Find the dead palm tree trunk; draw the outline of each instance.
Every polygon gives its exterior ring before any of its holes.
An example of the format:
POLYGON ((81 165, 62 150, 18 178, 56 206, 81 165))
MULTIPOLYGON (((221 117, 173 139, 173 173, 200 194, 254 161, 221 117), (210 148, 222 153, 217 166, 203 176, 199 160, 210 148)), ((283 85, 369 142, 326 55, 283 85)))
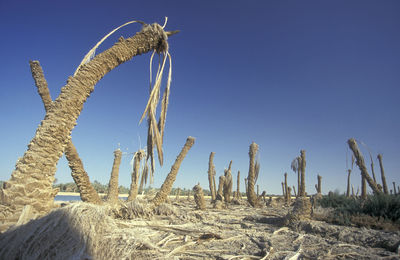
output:
POLYGON ((241 198, 240 189, 240 171, 238 171, 237 178, 237 188, 236 195, 238 200, 242 199, 241 198))
POLYGON ((361 180, 361 197, 363 200, 367 199, 367 187, 366 180, 364 176, 360 176, 362 177, 361 180))
POLYGON ((225 175, 224 177, 223 175, 219 177, 219 183, 217 192, 216 196, 216 200, 223 201, 224 199, 223 189, 225 181, 225 175))
POLYGON ((211 152, 209 159, 208 177, 210 190, 211 194, 211 199, 213 202, 216 198, 216 191, 214 178, 215 174, 215 168, 213 163, 213 159, 215 154, 215 152, 211 152))
POLYGON ((132 175, 131 184, 129 194, 127 200, 127 201, 131 201, 135 199, 136 198, 138 193, 138 189, 140 173, 140 164, 141 160, 145 157, 145 153, 144 150, 139 150, 134 154, 134 158, 132 175))
POLYGON ((118 149, 114 151, 114 161, 113 163, 111 175, 108 188, 107 201, 111 203, 116 203, 118 200, 119 191, 118 188, 119 169, 121 161, 122 153, 122 152, 118 147, 118 149))
POLYGON ((258 149, 258 145, 257 144, 253 142, 250 146, 249 153, 250 160, 249 165, 248 182, 247 194, 247 198, 249 202, 253 207, 257 207, 257 197, 254 190, 255 180, 256 176, 255 163, 255 157, 257 153, 258 149))
POLYGON ((233 182, 232 177, 231 170, 227 170, 225 173, 225 179, 223 187, 223 192, 224 198, 226 203, 230 203, 231 199, 232 190, 233 182))
POLYGON ((348 169, 347 185, 347 188, 346 197, 350 197, 350 181, 351 169, 348 169))
POLYGON ((378 158, 380 167, 381 175, 383 190, 385 194, 389 194, 388 190, 388 186, 387 186, 385 174, 382 160, 382 155, 380 154, 378 154, 377 157, 378 158))
POLYGON ((378 188, 376 184, 373 180, 369 175, 367 169, 365 165, 364 159, 361 153, 355 140, 355 139, 352 138, 348 140, 348 144, 350 148, 353 152, 354 156, 356 159, 356 163, 360 169, 362 176, 364 176, 364 177, 375 194, 377 194, 381 193, 378 188))
POLYGON ((285 173, 284 176, 284 188, 286 197, 286 201, 288 199, 287 196, 288 192, 287 177, 287 173, 285 173))
POLYGON ((0 190, 0 203, 10 208, 12 213, 5 216, 6 220, 21 211, 24 205, 32 205, 34 213, 46 213, 53 207, 53 203, 57 190, 52 189, 57 163, 70 139, 70 135, 73 128, 86 100, 94 89, 95 84, 111 70, 135 56, 154 50, 161 52, 165 51, 168 46, 167 41, 167 34, 159 24, 144 25, 142 30, 132 37, 127 39, 122 39, 111 48, 99 54, 92 60, 81 67, 74 76, 69 78, 66 85, 62 88, 61 93, 55 101, 39 126, 24 155, 18 161, 10 179, 5 187, 0 190))
MULTIPOLYGON (((71 140, 67 144, 65 151, 65 155, 71 170, 71 175, 79 190, 81 199, 82 201, 95 204, 101 204, 102 202, 98 194, 91 184, 89 177, 87 173, 84 169, 83 164, 76 149, 71 140)), ((33 77, 39 94, 43 102, 46 112, 49 111, 52 104, 53 103, 51 97, 46 79, 45 79, 43 71, 40 65, 39 61, 30 61, 31 72, 33 77)))
POLYGON ((181 164, 186 155, 195 142, 195 138, 193 137, 188 137, 185 144, 180 153, 176 159, 170 171, 160 189, 152 200, 154 206, 157 206, 164 202, 170 192, 171 192, 172 186, 175 180, 181 164))
POLYGON ((301 192, 300 196, 304 197, 306 196, 305 187, 305 171, 306 165, 305 154, 305 150, 302 150, 300 151, 301 155, 301 168, 300 166, 301 172, 301 192))

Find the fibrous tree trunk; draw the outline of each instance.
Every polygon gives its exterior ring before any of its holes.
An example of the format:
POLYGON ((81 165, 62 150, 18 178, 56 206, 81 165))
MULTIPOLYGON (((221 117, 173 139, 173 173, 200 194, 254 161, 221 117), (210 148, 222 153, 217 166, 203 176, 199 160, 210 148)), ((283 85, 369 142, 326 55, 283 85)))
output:
POLYGON ((231 172, 231 168, 232 160, 229 167, 225 172, 225 177, 223 189, 224 198, 226 203, 230 203, 231 199, 232 189, 233 184, 233 180, 231 172))
POLYGON ((297 197, 295 186, 293 184, 293 192, 295 197, 297 197))
POLYGON ((397 195, 396 185, 394 181, 393 183, 393 186, 394 194, 397 195))
POLYGON ((291 201, 291 187, 287 187, 287 193, 286 200, 288 205, 290 205, 291 201))
POLYGON ((284 198, 286 197, 286 192, 284 182, 281 182, 282 189, 282 193, 284 198))
POLYGON ((239 200, 241 199, 240 188, 240 171, 238 171, 237 178, 237 187, 236 196, 238 197, 235 197, 239 200))
POLYGON ((244 178, 245 185, 245 189, 246 195, 247 197, 248 189, 248 182, 247 178, 244 178))
POLYGON ((302 189, 301 184, 301 158, 299 155, 297 158, 298 168, 297 167, 298 178, 298 191, 297 196, 302 196, 300 195, 301 193, 301 187, 302 189))
POLYGON ((118 184, 119 173, 119 169, 121 162, 122 155, 122 151, 118 148, 118 149, 114 151, 114 159, 113 163, 112 170, 108 187, 107 200, 107 202, 114 203, 118 201, 119 190, 118 189, 119 185, 118 184))
MULTIPOLYGON (((65 155, 71 170, 71 175, 79 190, 81 199, 84 203, 85 202, 96 204, 101 204, 102 202, 98 194, 91 184, 89 177, 87 173, 84 168, 83 164, 75 147, 71 140, 67 144, 65 151, 65 155)), ((53 103, 51 97, 46 79, 45 79, 43 71, 40 65, 39 61, 30 61, 31 72, 33 77, 39 94, 43 102, 46 112, 49 111, 53 103)))
POLYGON ((360 176, 362 177, 361 180, 361 197, 363 200, 367 199, 367 185, 366 180, 364 176, 360 176))
POLYGON ((217 200, 223 201, 224 199, 223 189, 225 181, 225 176, 220 176, 219 179, 219 183, 217 192, 216 199, 217 200))
POLYGON ((317 187, 317 193, 320 194, 322 193, 321 183, 322 179, 322 176, 318 175, 317 174, 317 179, 318 183, 316 189, 317 187))
POLYGON ((286 202, 288 199, 288 195, 287 197, 288 192, 287 177, 287 173, 285 173, 284 176, 284 192, 285 190, 286 202))
POLYGON ((141 161, 145 156, 145 151, 143 150, 139 150, 134 154, 133 163, 133 169, 131 179, 131 184, 129 194, 127 200, 127 201, 131 201, 135 199, 137 197, 138 191, 139 182, 140 172, 140 165, 141 161))
POLYGON ((205 210, 206 207, 205 204, 203 189, 201 188, 200 184, 198 184, 193 187, 194 195, 194 199, 196 204, 196 208, 201 210, 205 210))
POLYGON ((368 173, 367 169, 365 165, 364 159, 361 153, 355 140, 355 139, 352 138, 348 140, 348 144, 350 148, 353 152, 354 156, 356 159, 356 163, 358 166, 361 172, 362 176, 364 176, 364 177, 375 194, 377 194, 381 193, 375 182, 373 180, 368 173))
POLYGON ((181 164, 188 152, 193 145, 195 141, 195 137, 188 137, 185 144, 180 153, 177 157, 173 165, 172 166, 170 171, 160 189, 152 200, 154 206, 157 206, 164 202, 170 192, 171 192, 172 186, 175 180, 181 164))
POLYGON ((306 196, 305 185, 305 173, 306 163, 305 154, 305 150, 302 150, 300 151, 301 155, 301 167, 300 165, 301 173, 301 192, 300 196, 304 197, 306 196))
POLYGON ((376 184, 377 182, 376 177, 374 169, 374 165, 372 156, 370 153, 371 165, 371 170, 373 179, 376 184))
POLYGON ((351 169, 348 169, 347 185, 346 197, 350 197, 350 185, 351 185, 350 183, 351 169))
POLYGON ((69 140, 71 132, 87 98, 94 89, 95 84, 111 70, 135 56, 154 50, 161 52, 167 47, 167 34, 159 24, 144 25, 141 31, 131 38, 121 40, 109 49, 99 54, 92 60, 81 67, 74 76, 69 78, 66 85, 62 88, 61 93, 55 101, 39 126, 23 157, 17 161, 15 169, 6 185, 0 191, 0 203, 10 208, 13 215, 8 214, 5 219, 9 218, 21 211, 24 205, 31 205, 34 213, 46 213, 53 207, 53 203, 57 190, 52 189, 57 162, 62 155, 69 140))
POLYGON ((213 202, 216 198, 216 194, 215 181, 215 168, 213 163, 213 159, 215 154, 215 152, 211 152, 210 154, 209 161, 208 176, 210 192, 211 192, 211 199, 213 202))
POLYGON ((249 153, 250 160, 249 165, 248 181, 247 196, 248 202, 254 207, 258 206, 257 205, 257 197, 254 190, 256 174, 255 165, 255 157, 257 153, 258 149, 258 145, 257 144, 253 142, 250 146, 249 153))
POLYGON ((383 165, 382 156, 381 154, 378 154, 377 157, 378 158, 380 167, 381 175, 383 190, 385 194, 389 194, 385 174, 383 165))

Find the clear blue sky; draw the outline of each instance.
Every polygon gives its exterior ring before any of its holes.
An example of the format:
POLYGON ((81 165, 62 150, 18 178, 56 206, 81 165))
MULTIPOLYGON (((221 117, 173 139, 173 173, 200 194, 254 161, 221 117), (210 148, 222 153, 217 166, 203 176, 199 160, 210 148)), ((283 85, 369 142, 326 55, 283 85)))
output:
MULTIPOLYGON (((388 182, 396 181, 400 185, 400 72, 400 1, 392 1, 151 1, 28 1, 0 0, 1 39, 0 44, 1 67, 0 72, 0 109, 1 113, 0 180, 9 179, 17 158, 22 156, 45 113, 30 73, 28 60, 40 60, 53 98, 57 97, 68 76, 72 75, 83 57, 92 46, 112 29, 128 21, 137 19, 150 23, 156 22, 163 24, 165 15, 169 17, 167 30, 182 30, 169 40, 173 64, 173 77, 164 144, 165 165, 156 169, 154 186, 160 187, 188 135, 196 137, 196 142, 182 164, 175 186, 191 188, 198 182, 208 189, 207 174, 209 153, 214 150, 216 170, 219 177, 232 159, 234 179, 239 169, 243 178, 248 173, 248 147, 253 140, 260 146, 259 158, 261 165, 259 181, 261 188, 269 193, 280 193, 284 172, 289 172, 289 184, 296 184, 296 175, 290 170, 290 164, 303 148, 307 151, 306 185, 308 193, 314 193, 317 173, 323 176, 323 192, 336 189, 344 191, 346 184, 346 141, 352 137, 367 144, 375 159, 377 153, 382 153, 388 182)), ((143 147, 146 142, 146 125, 137 125, 148 96, 149 68, 150 54, 145 54, 122 65, 107 75, 96 85, 95 90, 87 101, 71 135, 91 180, 108 183, 113 160, 113 152, 120 142, 122 151, 135 152, 139 147, 139 135, 143 147)), ((134 24, 126 27, 104 42, 98 52, 110 47, 121 35, 127 38, 139 30, 141 26, 134 24)), ((120 174, 120 184, 130 186, 130 155, 123 157, 120 174)), ((59 162, 56 177, 60 182, 73 181, 64 156, 59 162)), ((351 181, 358 187, 360 180, 360 171, 356 167, 351 181)), ((361 147, 367 157, 367 150, 361 147)), ((379 172, 378 161, 375 170, 379 172)))

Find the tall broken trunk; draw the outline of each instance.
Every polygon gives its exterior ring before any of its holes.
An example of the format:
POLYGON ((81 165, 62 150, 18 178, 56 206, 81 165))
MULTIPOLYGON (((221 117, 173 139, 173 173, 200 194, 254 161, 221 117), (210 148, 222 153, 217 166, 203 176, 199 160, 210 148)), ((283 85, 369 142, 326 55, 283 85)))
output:
POLYGON ((394 181, 393 183, 393 190, 395 195, 397 195, 398 194, 396 189, 396 185, 394 181))
POLYGON ((144 25, 142 30, 132 37, 127 39, 122 39, 111 48, 99 54, 79 69, 75 76, 69 78, 66 85, 62 88, 61 93, 54 102, 44 119, 38 127, 35 135, 22 158, 18 160, 11 177, 0 191, 0 203, 9 208, 11 213, 4 214, 2 219, 12 218, 15 214, 19 215, 24 205, 31 205, 34 213, 47 213, 52 207, 57 190, 52 189, 57 162, 62 155, 69 140, 71 132, 82 109, 83 105, 94 89, 95 84, 111 70, 135 56, 154 50, 161 52, 168 46, 167 41, 167 34, 159 24, 144 25))
POLYGON ((380 154, 378 154, 377 157, 378 158, 380 167, 381 175, 383 190, 385 194, 389 194, 388 189, 388 188, 385 175, 384 170, 382 159, 382 155, 380 154))
POLYGON ((224 174, 225 178, 223 189, 224 198, 226 203, 230 203, 231 199, 232 189, 233 184, 233 180, 231 172, 231 169, 232 161, 230 161, 229 167, 225 172, 224 174))
POLYGON ((215 168, 213 163, 213 159, 215 154, 215 152, 211 152, 210 154, 209 161, 208 176, 210 192, 211 192, 211 199, 213 202, 216 198, 216 194, 215 179, 215 168))
POLYGON ((224 199, 223 189, 225 181, 225 176, 220 176, 219 178, 219 182, 216 198, 216 200, 223 201, 224 199))
POLYGON ((293 192, 295 197, 297 197, 295 186, 293 184, 293 192))
POLYGON ((298 190, 297 197, 302 196, 300 195, 301 193, 301 187, 302 189, 301 184, 301 158, 299 155, 297 158, 298 168, 297 167, 298 178, 298 190))
MULTIPOLYGON (((96 204, 101 204, 102 202, 98 194, 91 184, 88 174, 85 170, 82 162, 76 149, 71 140, 67 144, 65 151, 65 155, 71 170, 71 175, 80 192, 81 201, 96 204)), ((45 109, 46 113, 49 111, 53 102, 52 101, 47 82, 45 79, 43 71, 40 65, 39 61, 30 61, 31 72, 33 77, 39 94, 43 102, 45 109)))
POLYGON ((256 174, 255 165, 255 157, 257 153, 258 149, 258 145, 257 144, 253 142, 250 146, 249 153, 250 160, 249 165, 249 170, 247 183, 248 181, 247 196, 248 202, 254 207, 258 206, 257 199, 257 197, 254 190, 256 174))
POLYGON ((175 180, 181 164, 188 152, 193 145, 195 141, 195 137, 188 137, 185 144, 180 153, 177 157, 173 165, 172 166, 170 171, 160 189, 152 200, 152 204, 153 203, 155 207, 159 205, 164 202, 170 192, 171 192, 172 186, 175 180))
POLYGON ((131 201, 135 199, 136 198, 138 193, 138 189, 140 173, 140 164, 141 160, 145 157, 145 153, 144 150, 138 150, 134 155, 133 169, 131 179, 131 184, 129 194, 127 200, 127 201, 131 201))
POLYGON ((288 195, 287 197, 288 192, 287 177, 287 173, 285 173, 284 176, 284 189, 285 193, 286 201, 288 200, 288 195))
POLYGON ((364 176, 360 176, 362 177, 361 180, 361 197, 363 200, 367 199, 367 187, 366 180, 364 176))
POLYGON ((322 194, 321 184, 322 178, 320 175, 317 175, 317 185, 315 186, 316 188, 317 194, 322 194))
POLYGON ((301 191, 300 196, 304 197, 306 196, 305 185, 305 173, 306 163, 305 154, 305 150, 302 150, 300 151, 301 155, 301 168, 300 166, 301 172, 301 191))
POLYGON ((350 197, 350 185, 351 185, 350 183, 351 169, 348 169, 347 185, 346 197, 350 197))
POLYGON ((355 139, 352 138, 348 140, 348 144, 350 148, 353 152, 354 156, 356 159, 356 163, 358 166, 361 172, 362 176, 364 176, 364 177, 375 194, 377 194, 381 193, 375 182, 373 180, 368 173, 367 169, 365 165, 364 159, 361 153, 355 140, 355 139))
POLYGON ((236 196, 238 197, 235 197, 239 200, 241 199, 240 188, 240 171, 238 171, 237 178, 237 187, 236 196))
POLYGON ((111 175, 108 187, 107 199, 106 200, 111 203, 113 204, 117 202, 119 193, 118 187, 119 169, 121 161, 122 156, 122 152, 118 147, 118 149, 114 151, 114 158, 111 175))

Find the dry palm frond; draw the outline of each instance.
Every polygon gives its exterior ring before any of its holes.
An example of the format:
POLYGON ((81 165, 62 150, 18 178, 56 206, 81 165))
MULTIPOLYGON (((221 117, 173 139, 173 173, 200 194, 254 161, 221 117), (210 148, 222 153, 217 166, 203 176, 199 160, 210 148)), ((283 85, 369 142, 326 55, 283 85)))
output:
POLYGON ((291 166, 291 168, 296 174, 299 168, 299 159, 300 157, 299 156, 297 157, 292 161, 291 166))
POLYGON ((130 21, 116 28, 109 33, 100 40, 90 51, 86 54, 76 70, 74 74, 74 76, 76 75, 79 70, 82 66, 90 61, 95 55, 96 49, 110 36, 115 32, 121 28, 127 25, 134 23, 139 23, 143 25, 145 24, 141 21, 139 21, 133 20, 135 21, 130 21))

